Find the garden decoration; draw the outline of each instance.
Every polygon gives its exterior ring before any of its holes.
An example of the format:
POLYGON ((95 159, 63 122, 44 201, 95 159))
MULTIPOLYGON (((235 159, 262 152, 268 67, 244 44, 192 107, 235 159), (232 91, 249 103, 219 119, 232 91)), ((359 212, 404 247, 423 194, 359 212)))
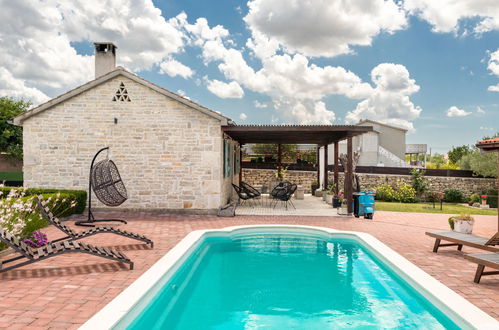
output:
POLYGON ((107 206, 118 206, 127 200, 127 191, 121 178, 118 170, 114 162, 109 159, 109 147, 105 147, 98 151, 93 158, 90 167, 88 197, 88 219, 75 222, 76 225, 94 227, 93 222, 117 222, 128 223, 124 220, 118 219, 95 219, 92 210, 92 191, 94 192, 99 201, 100 201, 107 206), (105 150, 108 152, 105 159, 94 165, 96 159, 100 153, 105 150))
POLYGON ((473 217, 469 215, 465 214, 462 214, 458 216, 453 216, 448 219, 449 225, 452 230, 460 233, 467 234, 471 234, 473 229, 474 221, 475 221, 473 217))

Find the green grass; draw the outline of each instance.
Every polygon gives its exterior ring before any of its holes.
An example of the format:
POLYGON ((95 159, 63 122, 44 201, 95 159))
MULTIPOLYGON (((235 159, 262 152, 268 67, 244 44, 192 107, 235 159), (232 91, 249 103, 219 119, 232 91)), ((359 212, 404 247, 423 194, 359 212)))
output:
POLYGON ((0 181, 23 181, 23 172, 0 172, 0 181))
POLYGON ((497 215, 497 209, 481 209, 473 208, 457 204, 450 204, 444 203, 441 211, 439 203, 435 203, 435 209, 433 209, 433 204, 427 203, 409 203, 389 202, 385 202, 375 201, 375 209, 381 211, 407 212, 426 213, 462 214, 461 213, 476 215, 497 215))

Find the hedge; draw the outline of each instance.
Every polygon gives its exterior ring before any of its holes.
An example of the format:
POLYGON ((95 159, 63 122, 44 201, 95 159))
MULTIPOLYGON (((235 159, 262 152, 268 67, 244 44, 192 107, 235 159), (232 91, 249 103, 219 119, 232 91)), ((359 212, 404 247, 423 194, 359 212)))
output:
POLYGON ((87 192, 82 190, 65 190, 55 189, 33 188, 29 188, 23 189, 25 188, 11 187, 0 187, 0 192, 2 193, 1 197, 6 197, 10 192, 13 188, 17 191, 23 190, 25 192, 25 196, 42 195, 51 194, 55 194, 59 193, 74 196, 77 204, 73 213, 71 214, 81 214, 85 210, 87 199, 87 192))
POLYGON ((487 204, 492 208, 498 208, 498 196, 496 195, 487 195, 487 204))

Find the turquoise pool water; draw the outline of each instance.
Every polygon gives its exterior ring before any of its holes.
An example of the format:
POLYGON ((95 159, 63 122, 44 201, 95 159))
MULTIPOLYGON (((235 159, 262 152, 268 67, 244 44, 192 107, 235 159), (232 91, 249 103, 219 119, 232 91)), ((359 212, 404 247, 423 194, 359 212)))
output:
POLYGON ((380 328, 459 329, 456 325, 355 240, 269 234, 265 235, 251 235, 238 238, 220 237, 207 237, 160 290, 137 312, 133 321, 125 326, 129 329, 329 329, 347 328, 368 329, 380 328))

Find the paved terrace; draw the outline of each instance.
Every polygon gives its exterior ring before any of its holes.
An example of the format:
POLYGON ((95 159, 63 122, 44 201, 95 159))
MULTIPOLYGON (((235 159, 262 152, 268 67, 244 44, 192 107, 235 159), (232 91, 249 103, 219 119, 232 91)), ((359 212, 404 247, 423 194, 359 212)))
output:
MULTIPOLYGON (((464 260, 459 252, 451 248, 442 248, 438 255, 431 252, 434 240, 424 235, 425 230, 436 229, 447 229, 447 215, 377 212, 374 220, 363 220, 341 217, 265 216, 240 216, 233 218, 219 218, 210 216, 160 215, 141 213, 114 213, 98 214, 99 217, 121 217, 130 221, 128 225, 116 225, 129 230, 145 234, 154 240, 155 248, 151 250, 126 238, 108 234, 87 238, 86 242, 112 247, 124 252, 135 261, 135 270, 129 272, 126 267, 95 256, 80 254, 63 255, 0 274, 0 327, 12 329, 22 328, 43 329, 75 329, 103 307, 152 265, 188 233, 193 230, 219 228, 236 225, 261 224, 298 224, 322 226, 343 230, 350 230, 370 233, 470 301, 499 320, 499 276, 485 276, 479 285, 472 283, 476 265, 464 260)), ((475 233, 490 237, 496 230, 497 217, 490 216, 476 216, 475 233)), ((60 236, 53 227, 46 230, 51 240, 60 236)), ((465 252, 473 252, 473 249, 464 247, 465 252)))

